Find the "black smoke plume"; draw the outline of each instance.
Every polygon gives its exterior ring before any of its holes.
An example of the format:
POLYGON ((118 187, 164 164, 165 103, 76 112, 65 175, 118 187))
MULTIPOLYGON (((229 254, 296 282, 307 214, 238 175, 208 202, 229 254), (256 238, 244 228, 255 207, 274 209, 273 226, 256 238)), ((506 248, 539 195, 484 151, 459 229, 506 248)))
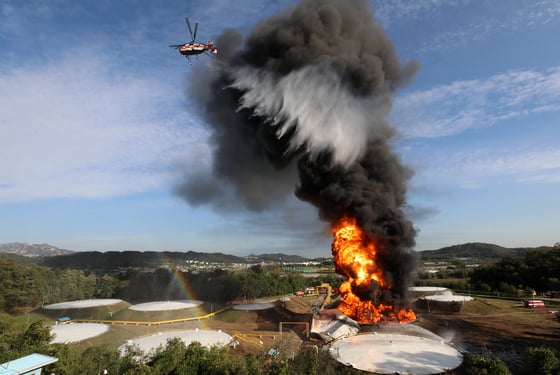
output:
POLYGON ((179 192, 190 204, 211 204, 224 209, 238 201, 251 210, 264 210, 295 191, 297 197, 316 206, 322 219, 334 224, 345 213, 356 217, 358 224, 381 244, 381 265, 395 285, 395 293, 403 297, 413 265, 411 249, 414 245, 415 230, 401 209, 405 204, 406 183, 412 174, 392 151, 389 143, 394 133, 386 121, 394 91, 412 79, 418 67, 414 62, 404 65, 399 62, 393 45, 386 35, 374 22, 368 2, 364 0, 303 0, 298 6, 259 23, 245 40, 232 29, 225 32, 215 41, 220 51, 215 69, 196 78, 189 91, 192 97, 203 104, 205 118, 212 131, 213 163, 212 176, 192 176, 179 188, 179 192))

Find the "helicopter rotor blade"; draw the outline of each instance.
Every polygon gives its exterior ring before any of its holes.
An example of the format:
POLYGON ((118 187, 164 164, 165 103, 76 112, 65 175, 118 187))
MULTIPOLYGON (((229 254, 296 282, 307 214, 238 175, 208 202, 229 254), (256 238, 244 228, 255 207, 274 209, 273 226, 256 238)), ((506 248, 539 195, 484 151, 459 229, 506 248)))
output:
POLYGON ((196 37, 198 26, 198 22, 196 22, 195 25, 194 35, 193 38, 193 43, 196 39, 196 37))
MULTIPOLYGON (((190 23, 188 17, 185 17, 186 21, 191 37, 194 43, 195 37, 193 35, 193 34, 190 23)), ((196 26, 195 28, 195 36, 196 34, 196 26)))

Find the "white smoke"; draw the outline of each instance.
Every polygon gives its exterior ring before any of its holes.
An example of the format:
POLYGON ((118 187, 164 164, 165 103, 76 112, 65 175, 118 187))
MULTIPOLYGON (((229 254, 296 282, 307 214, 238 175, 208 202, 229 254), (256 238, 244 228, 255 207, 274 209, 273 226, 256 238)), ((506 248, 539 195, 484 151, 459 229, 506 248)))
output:
POLYGON ((334 162, 347 167, 364 155, 369 138, 378 137, 387 138, 392 133, 384 121, 390 110, 390 95, 378 95, 365 97, 354 95, 344 83, 335 69, 326 64, 306 65, 281 77, 269 71, 248 67, 235 68, 231 73, 234 83, 230 86, 243 92, 238 109, 252 109, 255 115, 264 118, 266 123, 278 127, 277 134, 278 138, 294 129, 287 152, 294 151, 303 147, 313 157, 323 151, 332 151, 334 162))

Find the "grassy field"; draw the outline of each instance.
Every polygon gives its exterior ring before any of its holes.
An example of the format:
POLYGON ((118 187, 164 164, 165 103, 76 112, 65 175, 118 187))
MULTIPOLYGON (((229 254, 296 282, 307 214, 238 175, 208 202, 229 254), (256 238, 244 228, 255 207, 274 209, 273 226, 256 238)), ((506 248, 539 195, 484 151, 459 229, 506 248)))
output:
POLYGON ((258 315, 256 311, 249 311, 230 309, 216 316, 216 320, 217 320, 229 323, 237 323, 241 324, 252 323, 257 323, 258 315))

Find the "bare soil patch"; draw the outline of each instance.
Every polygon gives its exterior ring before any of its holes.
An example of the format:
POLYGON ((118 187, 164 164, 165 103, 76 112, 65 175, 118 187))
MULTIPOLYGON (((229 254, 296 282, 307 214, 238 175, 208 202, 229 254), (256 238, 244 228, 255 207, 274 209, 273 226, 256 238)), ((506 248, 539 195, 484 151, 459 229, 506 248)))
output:
POLYGON ((524 307, 520 301, 494 299, 477 297, 474 301, 468 302, 461 306, 460 311, 448 311, 442 306, 431 306, 429 312, 424 304, 417 303, 414 308, 417 314, 419 325, 451 341, 458 349, 473 353, 482 354, 501 359, 514 371, 521 366, 524 353, 529 347, 549 347, 560 349, 560 325, 556 313, 556 308, 529 309, 524 307))

